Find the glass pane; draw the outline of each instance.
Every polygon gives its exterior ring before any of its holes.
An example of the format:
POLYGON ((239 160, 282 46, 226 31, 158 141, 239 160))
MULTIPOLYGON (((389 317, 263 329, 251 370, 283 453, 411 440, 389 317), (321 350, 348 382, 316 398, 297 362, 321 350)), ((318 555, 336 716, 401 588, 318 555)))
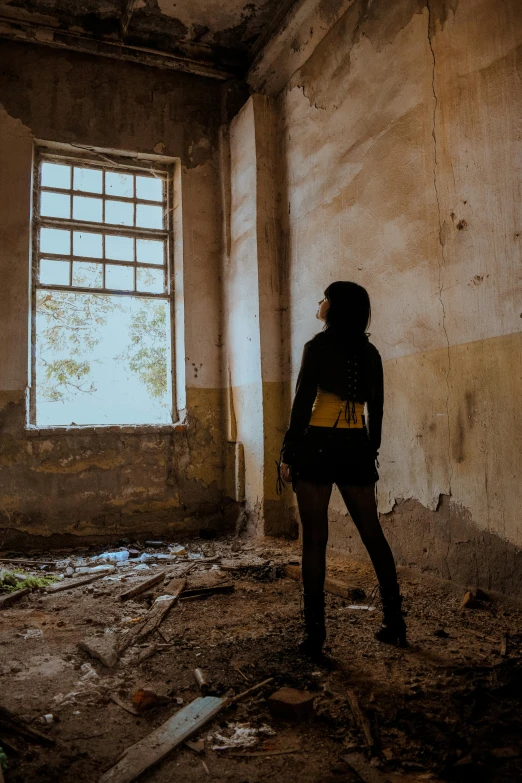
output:
POLYGON ((132 238, 118 236, 106 235, 105 242, 105 258, 110 259, 124 261, 134 261, 134 242, 132 238))
POLYGON ((107 195, 115 196, 119 196, 131 198, 134 196, 134 176, 129 174, 125 174, 114 172, 106 172, 106 176, 105 191, 107 195))
POLYGON ((73 234, 73 251, 74 255, 95 258, 103 258, 103 250, 102 235, 88 232, 75 232, 73 234))
POLYGON ((57 229, 45 228, 40 229, 40 252, 47 253, 69 255, 71 247, 70 231, 57 229))
POLYGON ((136 192, 137 198, 153 201, 163 201, 163 180, 155 177, 150 177, 136 176, 136 192))
POLYGON ((83 287, 91 287, 95 288, 102 287, 103 281, 103 277, 102 264, 85 262, 73 262, 73 285, 83 287))
POLYGON ((165 289, 164 282, 164 272, 161 270, 150 268, 137 268, 137 291, 156 293, 164 293, 165 289))
POLYGON ((102 170, 74 167, 74 190, 77 190, 94 193, 102 193, 103 185, 103 181, 102 170))
POLYGON ((66 261, 60 260, 40 259, 40 265, 39 282, 43 284, 58 285, 69 285, 69 270, 70 264, 66 261))
POLYGON ((90 425, 172 423, 172 411, 170 309, 168 301, 126 295, 47 290, 36 292, 36 419, 37 425, 90 425))
POLYGON ((141 204, 137 204, 136 209, 136 226, 151 228, 156 228, 160 229, 163 228, 163 211, 162 207, 159 207, 141 204))
POLYGON ((43 162, 41 168, 41 185, 49 187, 65 189, 70 189, 71 171, 71 167, 67 165, 56 164, 47 162, 43 162))
POLYGON ((110 265, 106 265, 105 278, 105 287, 109 289, 120 290, 134 290, 134 268, 128 266, 110 265))
POLYGON ((70 197, 69 195, 43 191, 41 194, 40 213, 42 216, 46 216, 64 218, 70 218, 70 197))
POLYGON ((100 199, 77 196, 73 196, 73 217, 78 220, 82 220, 94 222, 102 222, 102 200, 100 199))
POLYGON ((140 263, 146 263, 163 265, 165 260, 164 253, 164 242, 156 240, 146 240, 138 239, 136 243, 137 259, 140 263))
POLYGON ((105 203, 105 222, 120 225, 132 226, 134 221, 134 206, 132 203, 107 200, 105 203))

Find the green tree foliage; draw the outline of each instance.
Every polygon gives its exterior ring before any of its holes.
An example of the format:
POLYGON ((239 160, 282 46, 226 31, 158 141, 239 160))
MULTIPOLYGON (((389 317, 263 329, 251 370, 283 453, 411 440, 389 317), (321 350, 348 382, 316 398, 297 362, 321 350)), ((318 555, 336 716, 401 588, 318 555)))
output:
POLYGON ((150 395, 154 398, 161 399, 167 391, 167 328, 166 317, 167 309, 163 301, 145 300, 138 310, 133 319, 130 331, 130 345, 126 352, 117 358, 127 361, 129 367, 140 379, 146 386, 150 395))

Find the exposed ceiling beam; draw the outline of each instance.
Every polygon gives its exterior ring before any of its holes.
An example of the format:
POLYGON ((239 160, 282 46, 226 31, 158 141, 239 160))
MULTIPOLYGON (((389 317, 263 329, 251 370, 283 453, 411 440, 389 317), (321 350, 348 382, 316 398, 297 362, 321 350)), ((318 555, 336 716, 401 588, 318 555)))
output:
MULTIPOLYGON (((76 33, 3 16, 0 16, 0 38, 22 41, 122 60, 129 61, 165 69, 177 70, 224 81, 233 78, 242 77, 244 70, 239 64, 224 66, 211 62, 212 51, 208 47, 209 61, 200 55, 204 45, 199 45, 192 47, 198 50, 194 56, 177 55, 145 47, 125 44, 121 42, 96 38, 85 33, 76 33)), ((184 49, 191 49, 188 45, 184 44, 184 49)))

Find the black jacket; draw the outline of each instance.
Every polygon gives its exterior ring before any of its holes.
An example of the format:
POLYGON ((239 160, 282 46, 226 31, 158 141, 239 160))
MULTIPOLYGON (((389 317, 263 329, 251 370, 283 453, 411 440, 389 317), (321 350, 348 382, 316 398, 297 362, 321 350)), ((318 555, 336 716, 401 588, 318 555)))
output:
POLYGON ((355 402, 367 403, 368 420, 367 427, 371 446, 377 455, 381 440, 384 392, 382 361, 378 350, 364 337, 358 346, 342 346, 331 333, 321 332, 305 344, 291 414, 289 427, 285 435, 281 452, 281 461, 291 465, 299 448, 299 442, 309 424, 313 406, 318 388, 337 394, 343 399, 348 399, 346 369, 348 356, 355 357, 360 368, 361 382, 355 402))

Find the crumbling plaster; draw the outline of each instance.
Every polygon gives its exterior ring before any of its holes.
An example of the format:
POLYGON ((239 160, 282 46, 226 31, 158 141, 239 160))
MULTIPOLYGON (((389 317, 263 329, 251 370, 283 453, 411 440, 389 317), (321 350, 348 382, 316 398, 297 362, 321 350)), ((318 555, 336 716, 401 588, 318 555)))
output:
MULTIPOLYGON (((520 248, 520 56, 522 19, 515 0, 427 1, 324 3, 302 2, 287 26, 267 47, 250 73, 250 84, 275 98, 283 129, 280 138, 280 166, 286 170, 291 367, 287 383, 294 384, 304 343, 318 329, 313 315, 324 288, 335 279, 354 279, 369 288, 373 310, 371 337, 384 359, 386 398, 383 444, 380 455, 379 507, 399 560, 463 580, 475 578, 490 587, 521 589, 515 568, 522 537, 519 519, 521 424, 517 411, 521 391, 520 248), (465 566, 470 558, 482 565, 474 570, 465 566), (462 539, 468 546, 452 549, 462 539), (296 46, 287 46, 291 33, 296 46), (333 12, 325 19, 325 5, 333 12)), ((347 549, 347 520, 339 494, 333 494, 330 544, 347 549)))
POLYGON ((2 47, 0 137, 1 171, 0 320, 3 337, 0 347, 0 525, 9 535, 29 534, 34 541, 54 535, 103 537, 140 532, 160 532, 168 527, 187 532, 210 524, 219 529, 225 518, 223 444, 222 427, 220 260, 221 222, 217 145, 221 95, 215 82, 183 74, 158 72, 154 69, 5 41, 2 47), (39 430, 27 428, 26 410, 29 379, 29 342, 28 338, 32 154, 35 139, 149 154, 159 151, 176 160, 175 245, 182 258, 177 270, 176 333, 179 363, 177 375, 182 424, 167 427, 106 427, 39 430))

